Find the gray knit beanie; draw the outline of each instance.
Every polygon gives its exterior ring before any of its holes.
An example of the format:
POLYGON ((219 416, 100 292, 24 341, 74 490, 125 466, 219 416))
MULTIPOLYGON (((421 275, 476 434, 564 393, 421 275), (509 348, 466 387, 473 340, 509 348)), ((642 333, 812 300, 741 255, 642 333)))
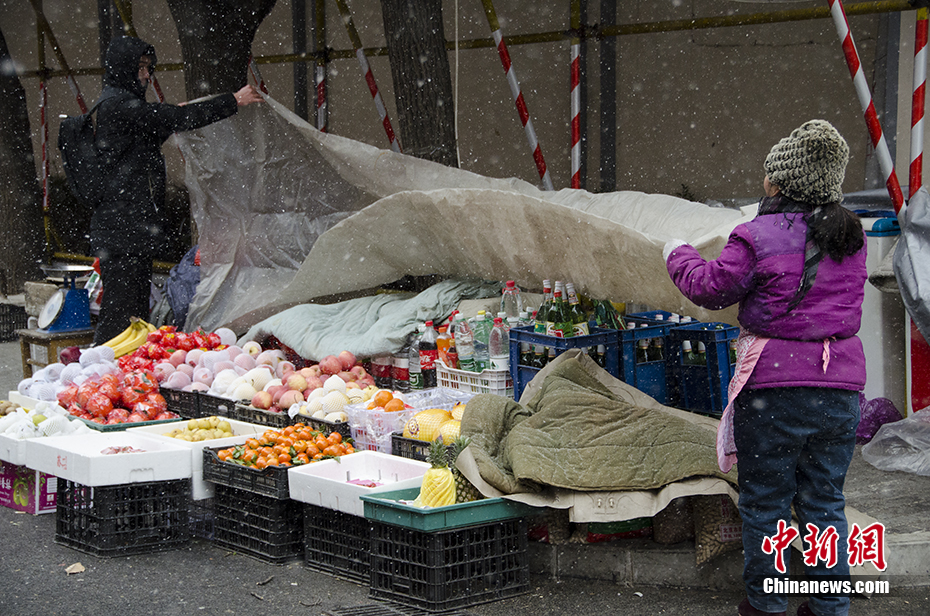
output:
POLYGON ((776 144, 765 158, 764 169, 771 183, 780 188, 782 193, 794 200, 816 205, 838 202, 842 199, 842 184, 849 155, 849 149, 845 140, 830 123, 824 120, 809 120, 776 144))

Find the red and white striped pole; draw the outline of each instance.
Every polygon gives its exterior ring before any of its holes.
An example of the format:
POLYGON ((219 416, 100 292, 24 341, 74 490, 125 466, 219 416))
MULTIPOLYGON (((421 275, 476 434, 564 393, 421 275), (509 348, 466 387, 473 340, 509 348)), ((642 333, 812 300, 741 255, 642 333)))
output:
POLYGON ((580 173, 581 161, 580 108, 580 40, 574 38, 571 47, 571 173, 571 189, 581 189, 580 173))
POLYGON ((914 66, 913 71, 913 87, 911 119, 910 164, 909 173, 909 196, 913 196, 922 185, 922 158, 923 144, 926 79, 928 28, 928 8, 919 8, 917 12, 915 35, 914 66))
POLYGON ((371 69, 364 51, 360 37, 352 19, 351 14, 345 0, 335 0, 341 15, 354 49, 363 75, 381 120, 392 150, 396 152, 401 152, 401 146, 395 134, 371 69))
POLYGON ((322 132, 327 132, 327 111, 326 66, 321 63, 316 65, 315 70, 316 108, 316 128, 322 132))
POLYGON ((491 0, 482 0, 489 24, 507 79, 523 127, 541 180, 546 190, 554 190, 552 182, 523 96, 505 43, 503 39, 498 19, 491 0))
POLYGON ((865 118, 874 151, 878 159, 880 168, 885 179, 885 183, 896 213, 904 206, 904 199, 894 167, 894 163, 884 137, 881 127, 848 23, 841 0, 828 0, 833 20, 842 45, 844 54, 865 118))

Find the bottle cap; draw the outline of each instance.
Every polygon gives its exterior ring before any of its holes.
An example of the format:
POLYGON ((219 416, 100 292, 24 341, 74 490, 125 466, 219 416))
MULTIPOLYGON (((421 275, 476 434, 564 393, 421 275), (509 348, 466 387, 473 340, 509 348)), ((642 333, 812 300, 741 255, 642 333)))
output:
POLYGON ((514 288, 515 286, 515 281, 511 280, 507 280, 509 281, 506 281, 506 287, 509 288, 514 288))
POLYGON ((433 327, 433 322, 432 320, 428 320, 425 322, 425 326, 428 327, 433 327))
POLYGON ((447 331, 447 327, 445 326, 440 326, 438 329, 439 333, 446 333, 447 331))
POLYGON ((497 325, 502 325, 503 321, 504 320, 500 317, 495 317, 493 320, 494 324, 497 325))

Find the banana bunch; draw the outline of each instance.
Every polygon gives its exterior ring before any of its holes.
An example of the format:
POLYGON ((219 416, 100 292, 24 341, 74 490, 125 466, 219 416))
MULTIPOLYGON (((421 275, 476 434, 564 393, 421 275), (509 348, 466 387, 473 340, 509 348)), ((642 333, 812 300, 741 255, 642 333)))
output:
POLYGON ((136 317, 132 317, 130 326, 113 338, 103 344, 113 349, 115 357, 118 358, 133 352, 146 342, 148 334, 156 330, 155 326, 136 317))

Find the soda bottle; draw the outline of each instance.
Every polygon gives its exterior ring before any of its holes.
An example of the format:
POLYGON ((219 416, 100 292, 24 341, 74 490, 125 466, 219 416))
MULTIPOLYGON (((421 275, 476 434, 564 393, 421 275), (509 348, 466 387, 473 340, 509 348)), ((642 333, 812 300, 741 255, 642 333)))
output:
POLYGON ((420 339, 419 346, 420 369, 422 376, 424 389, 436 387, 437 382, 436 369, 436 361, 438 358, 437 333, 432 320, 427 320, 425 326, 425 331, 420 339))
POLYGON ((419 353, 419 342, 421 337, 425 330, 425 324, 418 324, 418 331, 414 333, 409 350, 410 352, 408 368, 410 387, 411 391, 418 390, 424 389, 419 353))
POLYGON ((602 344, 598 344, 596 348, 596 354, 595 361, 599 367, 606 369, 607 365, 606 354, 606 345, 602 344))
POLYGON ((573 326, 573 335, 577 336, 582 335, 589 335, 590 331, 587 316, 582 308, 573 284, 569 281, 566 285, 566 290, 568 297, 569 312, 573 326))
POLYGON ((698 365, 705 366, 707 362, 706 361, 706 347, 704 343, 698 340, 697 345, 697 351, 695 359, 695 364, 698 365))
POLYGON ((480 372, 490 367, 490 357, 488 347, 490 332, 488 325, 493 325, 486 320, 486 316, 484 311, 479 311, 475 318, 474 334, 474 355, 476 371, 480 372))
POLYGON ((449 350, 452 345, 452 338, 448 333, 446 326, 440 326, 438 330, 438 334, 436 343, 438 352, 438 359, 442 361, 448 368, 456 368, 452 364, 449 358, 449 350))
POLYGON ((545 334, 547 326, 547 314, 552 302, 552 295, 551 282, 548 280, 543 280, 543 301, 536 313, 536 319, 534 325, 534 332, 540 334, 545 334))
POLYGON ((393 356, 389 353, 381 353, 371 358, 371 370, 376 386, 383 389, 391 389, 392 385, 392 373, 393 356))
POLYGON ((456 317, 455 338, 454 338, 456 350, 458 357, 458 369, 476 372, 475 359, 475 355, 474 336, 470 326, 462 314, 457 314, 456 317))
POLYGON ((552 305, 547 315, 547 327, 546 334, 552 336, 562 338, 571 337, 574 332, 573 325, 569 314, 567 305, 563 299, 563 292, 561 282, 557 280, 552 305))
POLYGON ((729 364, 737 364, 737 339, 732 339, 728 342, 729 360, 729 364))
POLYGON ((535 368, 542 368, 546 365, 547 361, 545 349, 544 345, 534 345, 533 350, 533 356, 531 361, 529 365, 535 368))
POLYGON ((504 328, 502 319, 498 317, 494 319, 492 329, 489 336, 489 344, 488 344, 491 368, 497 370, 509 370, 510 344, 508 331, 504 328))
POLYGON ((682 364, 687 365, 693 365, 696 363, 696 359, 695 354, 693 350, 692 345, 690 340, 683 340, 681 344, 682 344, 682 364))
POLYGON ((519 313, 523 309, 520 289, 516 286, 514 280, 508 280, 502 292, 500 307, 500 311, 505 313, 504 318, 513 317, 518 317, 519 313))
POLYGON ((649 352, 649 339, 643 338, 637 341, 636 354, 636 363, 645 363, 650 361, 649 352))
POLYGON ((411 334, 401 349, 393 355, 391 371, 392 381, 392 389, 402 392, 410 392, 409 360, 410 356, 410 345, 415 339, 414 334, 411 334))
POLYGON ((660 361, 664 360, 664 340, 661 336, 652 339, 650 346, 650 356, 652 361, 660 361))

